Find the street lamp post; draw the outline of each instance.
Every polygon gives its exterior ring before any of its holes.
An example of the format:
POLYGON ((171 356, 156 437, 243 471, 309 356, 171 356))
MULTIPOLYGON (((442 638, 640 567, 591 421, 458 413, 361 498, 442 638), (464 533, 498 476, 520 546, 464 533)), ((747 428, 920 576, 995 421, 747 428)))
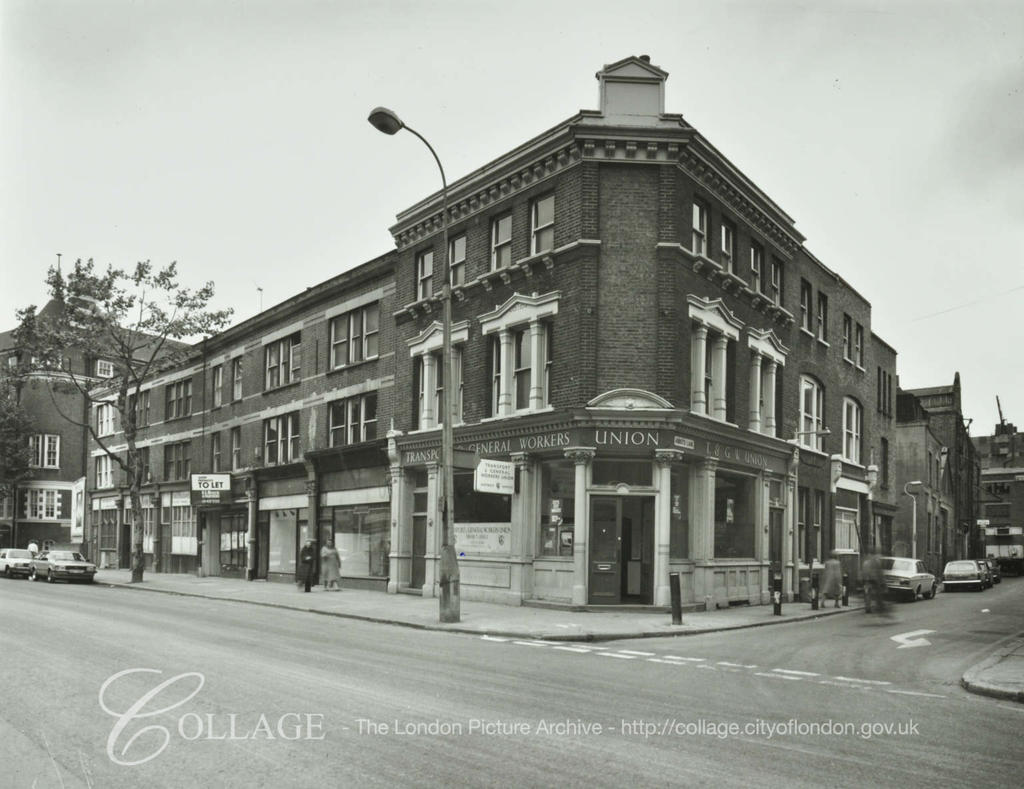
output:
POLYGON ((917 505, 916 494, 909 492, 908 487, 915 485, 922 485, 921 481, 910 481, 904 484, 904 493, 912 499, 912 518, 911 549, 912 553, 911 558, 917 559, 917 505))
POLYGON ((445 277, 442 292, 443 322, 442 376, 443 380, 441 453, 442 487, 440 507, 442 519, 442 544, 439 573, 439 620, 447 623, 460 621, 460 604, 459 571, 454 542, 452 524, 454 512, 453 449, 454 400, 453 393, 451 337, 451 286, 448 268, 448 187, 443 167, 437 154, 426 138, 405 123, 392 110, 378 106, 369 114, 368 121, 382 133, 393 135, 405 128, 425 144, 437 163, 442 181, 442 246, 445 265, 445 277))

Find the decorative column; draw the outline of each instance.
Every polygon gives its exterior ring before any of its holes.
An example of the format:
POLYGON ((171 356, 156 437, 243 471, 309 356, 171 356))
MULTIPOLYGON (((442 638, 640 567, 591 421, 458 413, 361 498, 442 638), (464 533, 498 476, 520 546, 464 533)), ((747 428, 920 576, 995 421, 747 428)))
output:
POLYGON ((403 553, 407 540, 411 548, 411 518, 406 504, 404 478, 404 471, 401 465, 401 459, 396 440, 403 435, 402 431, 396 430, 392 419, 391 428, 387 434, 387 453, 389 461, 388 476, 390 492, 390 532, 388 593, 393 594, 397 593, 402 582, 408 583, 411 574, 408 570, 411 560, 411 549, 407 555, 403 553))
POLYGON ((543 375, 544 371, 544 327, 540 320, 534 319, 530 323, 531 365, 531 381, 529 399, 529 408, 535 411, 544 407, 543 375))
POLYGON ((513 452, 510 458, 515 465, 519 491, 511 497, 511 529, 509 550, 510 568, 510 602, 517 604, 532 597, 532 561, 534 557, 534 547, 537 542, 539 505, 537 499, 537 492, 539 485, 539 474, 533 472, 536 467, 532 456, 525 452, 513 452))
POLYGON ((694 587, 695 601, 703 599, 709 609, 713 607, 713 570, 711 566, 714 556, 714 532, 715 480, 718 461, 710 458, 700 462, 691 472, 689 496, 690 534, 690 556, 696 563, 694 571, 694 587))
POLYGON ((722 335, 716 335, 713 340, 712 353, 712 406, 711 413, 714 418, 726 422, 727 414, 727 399, 726 390, 728 337, 722 335))
POLYGON ((768 359, 766 363, 766 372, 762 396, 764 403, 763 433, 772 437, 777 435, 775 414, 776 410, 775 396, 776 388, 776 377, 778 365, 774 360, 768 359))
POLYGON ((795 537, 798 533, 796 513, 797 509, 796 490, 796 478, 791 474, 786 476, 785 485, 785 503, 786 509, 783 521, 782 550, 782 562, 784 577, 784 587, 783 592, 789 601, 795 600, 799 593, 798 563, 795 558, 799 555, 795 550, 795 537))
POLYGON ((425 552, 424 563, 425 567, 424 580, 422 591, 423 597, 437 597, 438 561, 440 554, 440 547, 441 527, 443 515, 441 511, 441 492, 440 488, 443 482, 439 463, 432 463, 427 465, 428 481, 428 516, 426 525, 425 552))
POLYGON ((434 411, 434 403, 437 379, 436 362, 434 355, 430 353, 425 353, 421 356, 422 364, 422 374, 420 383, 422 392, 421 410, 419 424, 420 429, 429 429, 437 426, 439 421, 434 411))
POLYGON ((684 451, 671 449, 660 449, 655 451, 655 459, 657 471, 657 504, 654 540, 654 565, 653 570, 654 578, 653 605, 664 606, 671 604, 671 595, 669 581, 670 547, 671 537, 671 474, 673 465, 683 459, 684 451))
POLYGON ((750 414, 748 420, 747 428, 757 433, 761 433, 761 355, 755 350, 750 356, 750 414))
POLYGON ((585 605, 588 601, 588 571, 587 538, 589 527, 589 498, 587 488, 588 467, 596 453, 595 448, 583 447, 569 447, 564 452, 564 456, 575 463, 574 494, 574 545, 573 549, 574 573, 572 600, 573 605, 585 605))
POLYGON ((691 330, 691 398, 690 409, 693 413, 708 414, 708 406, 704 388, 706 373, 706 347, 708 335, 707 326, 697 325, 691 330))
POLYGON ((505 329, 499 333, 500 351, 500 374, 499 378, 500 388, 498 399, 498 415, 507 416, 512 414, 513 408, 512 388, 514 380, 514 347, 511 330, 505 329))
MULTIPOLYGON (((245 477, 247 529, 246 541, 247 545, 246 571, 247 579, 251 581, 256 578, 257 566, 258 488, 253 476, 245 477)), ((154 514, 154 535, 159 534, 160 524, 160 513, 159 509, 161 502, 159 490, 154 495, 154 502, 157 508, 154 514)), ((154 540, 154 560, 156 559, 158 546, 154 540)))

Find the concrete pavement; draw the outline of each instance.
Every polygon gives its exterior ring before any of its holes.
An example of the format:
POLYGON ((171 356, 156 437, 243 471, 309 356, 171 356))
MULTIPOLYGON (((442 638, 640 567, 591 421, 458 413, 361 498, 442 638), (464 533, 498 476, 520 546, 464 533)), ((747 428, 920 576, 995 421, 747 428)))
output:
POLYGON ((961 678, 961 685, 971 692, 1024 703, 1024 638, 1018 637, 1002 647, 990 657, 966 671, 961 678))
POLYGON ((683 625, 673 626, 669 612, 579 612, 545 608, 521 607, 465 600, 461 601, 461 622, 452 624, 438 623, 438 599, 405 594, 391 595, 373 591, 347 589, 337 592, 316 588, 307 595, 292 584, 176 574, 147 574, 142 584, 131 584, 129 570, 100 570, 96 576, 96 583, 145 591, 231 601, 429 630, 554 641, 597 641, 690 635, 803 621, 863 609, 859 599, 852 599, 849 608, 823 607, 814 612, 808 603, 784 603, 782 616, 774 616, 772 605, 734 607, 717 611, 683 613, 683 625))

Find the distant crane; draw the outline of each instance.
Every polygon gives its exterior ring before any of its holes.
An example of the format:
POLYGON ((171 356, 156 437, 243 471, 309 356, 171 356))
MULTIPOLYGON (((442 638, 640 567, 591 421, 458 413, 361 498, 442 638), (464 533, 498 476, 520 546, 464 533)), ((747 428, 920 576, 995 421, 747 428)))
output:
POLYGON ((1005 426, 1005 421, 1001 407, 1001 406, 998 394, 996 397, 998 411, 1001 425, 1005 426))

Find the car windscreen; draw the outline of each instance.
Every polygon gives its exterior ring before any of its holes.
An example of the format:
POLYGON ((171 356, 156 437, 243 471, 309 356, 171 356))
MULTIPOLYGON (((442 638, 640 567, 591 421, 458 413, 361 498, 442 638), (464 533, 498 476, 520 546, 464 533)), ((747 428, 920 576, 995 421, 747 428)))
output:
POLYGON ((972 561, 963 561, 961 562, 954 562, 947 564, 946 569, 947 571, 952 570, 976 570, 976 565, 972 561))

